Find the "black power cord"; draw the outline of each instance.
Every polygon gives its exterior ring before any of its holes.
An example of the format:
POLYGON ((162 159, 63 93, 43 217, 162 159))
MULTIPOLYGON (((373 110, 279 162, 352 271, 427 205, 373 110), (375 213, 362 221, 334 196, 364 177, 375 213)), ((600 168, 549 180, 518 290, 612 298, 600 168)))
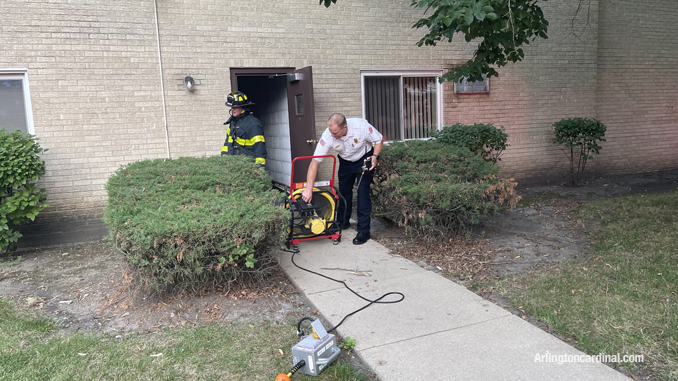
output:
MULTIPOLYGON (((319 276, 332 281, 342 284, 351 292, 363 300, 368 302, 368 304, 348 314, 335 326, 327 330, 328 333, 334 331, 349 317, 365 309, 373 304, 391 304, 398 303, 404 300, 404 295, 400 292, 389 292, 374 300, 367 299, 353 290, 343 281, 338 280, 302 267, 297 264, 294 260, 294 256, 300 251, 294 251, 284 250, 293 253, 291 260, 296 267, 302 270, 319 276), (398 295, 401 297, 397 300, 389 301, 381 301, 386 297, 392 295, 398 295)), ((302 322, 305 320, 314 321, 308 317, 304 317, 297 323, 297 334, 302 337, 303 333, 300 327, 302 322)))

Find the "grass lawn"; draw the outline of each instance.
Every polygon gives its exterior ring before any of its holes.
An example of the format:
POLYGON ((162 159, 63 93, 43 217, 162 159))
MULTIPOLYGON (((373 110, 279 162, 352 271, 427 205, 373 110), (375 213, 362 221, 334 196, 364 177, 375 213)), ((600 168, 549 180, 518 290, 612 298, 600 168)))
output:
MULTIPOLYGON (((592 355, 601 353, 611 355, 643 355, 645 361, 632 370, 651 374, 661 380, 678 380, 678 190, 659 194, 630 196, 591 202, 580 209, 580 217, 584 220, 598 220, 602 225, 591 229, 590 236, 595 244, 595 253, 588 259, 558 264, 550 270, 514 276, 489 285, 492 292, 509 298, 515 306, 520 306, 541 320, 548 323, 563 336, 575 339, 577 347, 592 355)), ((625 363, 620 366, 632 368, 633 364, 625 363)))
MULTIPOLYGON (((64 337, 53 323, 28 312, 18 310, 12 302, 0 298, 0 380, 216 380, 273 380, 277 374, 287 372, 291 366, 290 347, 299 340, 295 333, 296 328, 293 322, 281 325, 270 322, 247 324, 217 325, 164 331, 156 334, 130 335, 120 339, 100 334, 80 334, 64 337)), ((368 380, 367 376, 349 363, 334 362, 319 378, 296 374, 292 377, 296 380, 339 380, 362 381, 368 380)))

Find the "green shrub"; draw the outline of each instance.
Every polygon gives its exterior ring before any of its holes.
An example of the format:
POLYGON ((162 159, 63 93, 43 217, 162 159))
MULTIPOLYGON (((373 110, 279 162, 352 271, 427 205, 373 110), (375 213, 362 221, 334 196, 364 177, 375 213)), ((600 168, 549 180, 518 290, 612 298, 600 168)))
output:
POLYGON ((172 160, 141 161, 120 168, 108 181, 106 187, 109 197, 104 219, 109 229, 109 238, 124 253, 143 281, 155 289, 183 289, 229 279, 252 267, 274 242, 281 242, 285 235, 288 212, 280 207, 281 193, 271 190, 271 179, 264 169, 256 168, 252 159, 245 156, 218 156, 206 158, 183 158, 172 160))
POLYGON ((43 151, 33 136, 17 131, 10 133, 0 128, 0 249, 7 247, 7 251, 11 248, 11 244, 16 242, 22 235, 13 228, 34 219, 42 209, 49 206, 43 202, 46 200, 45 189, 39 189, 34 185, 44 173, 45 163, 39 156, 43 151))
POLYGON ((464 125, 459 123, 445 127, 440 131, 433 131, 429 134, 441 143, 450 144, 460 147, 466 147, 472 152, 477 154, 487 161, 496 164, 500 159, 501 154, 509 145, 506 143, 508 135, 504 132, 504 127, 497 128, 492 124, 484 124, 464 125))
POLYGON ((570 162, 570 176, 571 184, 575 186, 580 182, 588 159, 593 159, 592 153, 599 154, 601 147, 597 143, 600 141, 605 141, 604 137, 606 129, 605 125, 595 119, 583 118, 572 118, 558 121, 553 124, 555 136, 552 140, 552 144, 562 144, 566 147, 563 150, 570 162))
POLYGON ((468 150, 464 148, 433 141, 408 141, 392 143, 385 146, 380 159, 380 169, 376 172, 373 190, 373 197, 376 215, 382 216, 409 228, 420 235, 427 236, 462 232, 472 225, 478 224, 483 217, 494 214, 506 207, 513 208, 520 198, 515 192, 515 181, 497 178, 499 168, 493 166, 468 150))

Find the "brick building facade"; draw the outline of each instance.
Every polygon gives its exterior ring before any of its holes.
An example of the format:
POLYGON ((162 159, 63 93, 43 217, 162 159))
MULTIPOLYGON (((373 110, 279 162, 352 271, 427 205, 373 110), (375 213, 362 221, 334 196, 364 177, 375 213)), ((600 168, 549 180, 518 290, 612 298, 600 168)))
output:
MULTIPOLYGON (((0 4, 0 81, 18 76, 29 84, 31 120, 27 128, 40 139, 48 169, 40 184, 47 189, 50 208, 43 210, 42 219, 72 219, 101 216, 106 197, 104 182, 121 165, 142 159, 219 154, 226 133, 222 123, 229 117, 223 101, 234 86, 231 79, 233 68, 312 68, 316 131, 318 137, 332 112, 341 112, 350 117, 362 116, 366 105, 365 78, 380 71, 394 77, 420 70, 440 73, 469 58, 474 48, 460 39, 434 47, 415 47, 423 32, 410 28, 422 12, 409 6, 409 1, 371 0, 341 0, 327 10, 314 0, 228 2, 223 0, 75 0, 3 0, 0 4), (185 76, 195 78, 195 91, 189 93, 184 84, 185 76)), ((591 162, 590 173, 633 172, 678 167, 678 44, 673 26, 678 22, 678 8, 665 1, 593 0, 574 18, 578 1, 548 1, 541 5, 550 24, 548 40, 536 40, 525 49, 526 60, 501 69, 499 78, 491 78, 489 94, 456 94, 452 83, 443 84, 437 94, 441 107, 439 124, 490 123, 507 128, 510 146, 501 163, 504 173, 519 179, 558 178, 567 165, 561 152, 550 143, 553 122, 566 117, 596 117, 609 127, 601 155, 591 162)), ((280 107, 284 108, 284 95, 276 91, 263 111, 266 125, 281 124, 280 107)), ((276 158, 269 168, 284 173, 284 158, 290 156, 283 139, 270 145, 269 156, 276 158)))

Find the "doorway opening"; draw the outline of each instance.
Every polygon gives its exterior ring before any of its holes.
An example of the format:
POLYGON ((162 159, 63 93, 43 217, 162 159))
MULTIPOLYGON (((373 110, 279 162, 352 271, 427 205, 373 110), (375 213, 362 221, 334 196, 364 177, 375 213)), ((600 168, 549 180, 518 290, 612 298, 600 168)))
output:
MULTIPOLYGON (((233 91, 242 91, 255 105, 249 107, 255 116, 262 122, 267 152, 266 169, 276 183, 290 186, 291 164, 293 159, 300 156, 311 156, 316 144, 311 67, 298 70, 291 68, 231 68, 231 80, 233 91)), ((295 182, 305 181, 307 162, 295 163, 295 182)))
POLYGON ((290 183, 291 157, 288 110, 286 84, 286 78, 279 76, 271 78, 267 76, 238 76, 237 90, 246 94, 255 105, 249 107, 253 114, 262 122, 267 151, 266 170, 276 182, 284 184, 290 183))

